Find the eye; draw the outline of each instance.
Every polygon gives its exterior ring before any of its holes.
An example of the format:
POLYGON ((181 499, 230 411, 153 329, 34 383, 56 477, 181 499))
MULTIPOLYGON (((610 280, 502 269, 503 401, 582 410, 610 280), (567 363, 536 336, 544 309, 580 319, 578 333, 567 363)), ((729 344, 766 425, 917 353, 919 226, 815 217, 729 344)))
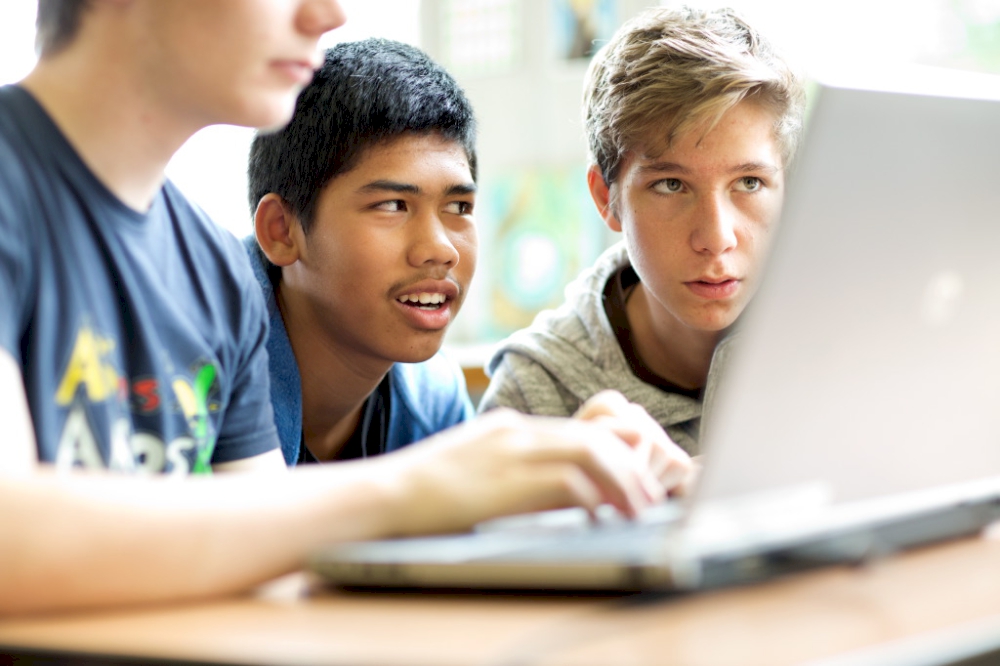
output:
POLYGON ((407 208, 405 200, 391 200, 377 203, 372 208, 383 211, 390 212, 405 212, 407 208))
POLYGON ((371 207, 374 209, 384 211, 388 213, 401 213, 406 212, 406 202, 401 199, 393 199, 390 201, 381 201, 371 207))
POLYGON ((681 180, 673 178, 667 178, 658 181, 653 184, 653 190, 662 194, 673 194, 681 192, 684 186, 681 180))
POLYGON ((445 205, 445 211, 451 214, 462 215, 468 215, 472 213, 473 205, 470 201, 452 201, 445 205))
POLYGON ((752 176, 747 176, 739 179, 737 182, 738 189, 747 192, 755 192, 763 188, 763 183, 760 178, 752 176))

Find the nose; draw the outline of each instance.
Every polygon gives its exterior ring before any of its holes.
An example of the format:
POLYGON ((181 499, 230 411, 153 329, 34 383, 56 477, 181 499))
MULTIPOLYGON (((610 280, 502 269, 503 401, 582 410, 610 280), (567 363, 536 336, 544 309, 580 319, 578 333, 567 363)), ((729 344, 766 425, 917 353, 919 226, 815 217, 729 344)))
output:
POLYGON ((460 255, 455 242, 449 230, 437 214, 426 214, 411 220, 413 232, 408 252, 408 262, 415 267, 425 267, 437 265, 442 265, 450 269, 456 266, 459 262, 460 255))
POLYGON ((341 26, 346 22, 346 15, 338 0, 302 0, 296 18, 296 26, 301 33, 309 36, 318 37, 325 33, 341 26))
POLYGON ((702 199, 696 211, 696 217, 693 231, 691 235, 691 244, 695 251, 715 255, 719 255, 736 247, 737 243, 736 227, 739 214, 734 205, 725 194, 712 193, 702 199))

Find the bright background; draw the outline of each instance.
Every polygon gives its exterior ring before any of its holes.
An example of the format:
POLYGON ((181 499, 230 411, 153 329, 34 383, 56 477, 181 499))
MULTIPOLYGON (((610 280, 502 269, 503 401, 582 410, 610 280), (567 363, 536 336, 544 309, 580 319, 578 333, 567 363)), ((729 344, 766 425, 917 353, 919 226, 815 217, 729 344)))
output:
MULTIPOLYGON (((452 71, 469 94, 479 116, 480 197, 476 213, 481 232, 481 258, 472 293, 448 338, 453 347, 480 347, 528 323, 539 309, 560 303, 564 285, 614 239, 597 218, 585 188, 586 149, 579 117, 580 88, 589 55, 620 23, 655 0, 341 0, 349 19, 347 25, 324 38, 324 45, 371 36, 387 37, 419 45, 452 71)), ((894 63, 919 63, 1000 73, 1000 0, 732 0, 728 4, 744 12, 808 73, 837 65, 884 65, 894 63)), ((205 129, 187 142, 168 167, 168 175, 219 223, 241 236, 251 231, 246 199, 245 161, 252 130, 222 126, 205 129)), ((0 83, 17 81, 33 67, 34 1, 0 0, 0 83)), ((691 0, 687 4, 710 7, 719 3, 691 0)))

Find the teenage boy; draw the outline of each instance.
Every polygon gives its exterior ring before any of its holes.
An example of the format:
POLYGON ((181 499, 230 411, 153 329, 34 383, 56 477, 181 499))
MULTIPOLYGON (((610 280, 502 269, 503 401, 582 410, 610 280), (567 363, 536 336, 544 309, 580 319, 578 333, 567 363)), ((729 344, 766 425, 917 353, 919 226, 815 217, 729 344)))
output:
POLYGON ((299 97, 292 121, 279 132, 259 133, 251 146, 248 174, 255 233, 244 242, 267 304, 270 327, 268 343, 272 404, 287 464, 365 457, 394 450, 466 420, 474 413, 459 366, 438 353, 447 327, 459 311, 474 271, 476 258, 475 201, 475 126, 471 106, 454 79, 417 48, 381 38, 340 44, 326 52, 325 62, 299 97))
POLYGON ((753 295, 769 234, 781 209, 785 169, 792 155, 801 124, 804 95, 800 80, 758 32, 730 10, 709 11, 674 8, 649 10, 624 25, 593 60, 585 84, 584 115, 592 162, 587 175, 591 195, 607 226, 625 236, 567 289, 567 302, 557 310, 542 312, 531 326, 504 341, 487 366, 493 377, 480 408, 510 406, 527 413, 565 416, 601 389, 616 389, 649 412, 681 448, 696 454, 703 392, 714 381, 724 347, 720 344, 753 295))
POLYGON ((603 397, 584 410, 595 421, 530 419, 508 413, 473 421, 387 457, 285 473, 270 408, 264 304, 238 241, 211 225, 162 175, 173 152, 199 128, 218 122, 271 128, 289 120, 296 96, 318 66, 316 46, 320 34, 344 22, 335 0, 42 0, 38 9, 40 62, 20 85, 0 88, 0 424, 0 613, 205 596, 240 590, 301 566, 310 551, 332 541, 463 529, 487 517, 529 510, 609 502, 631 515, 664 493, 649 467, 650 435, 628 428, 620 417, 631 409, 620 396, 603 397), (274 471, 266 482, 253 473, 170 480, 165 477, 213 469, 274 471))

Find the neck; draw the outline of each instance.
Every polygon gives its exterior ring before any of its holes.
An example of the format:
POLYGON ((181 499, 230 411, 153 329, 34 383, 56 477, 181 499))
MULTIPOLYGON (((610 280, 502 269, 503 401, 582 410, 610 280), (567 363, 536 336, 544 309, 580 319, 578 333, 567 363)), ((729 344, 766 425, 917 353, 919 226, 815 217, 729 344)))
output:
POLYGON ((683 388, 696 389, 705 387, 714 350, 724 332, 693 330, 659 308, 652 308, 644 285, 639 282, 626 304, 626 313, 633 336, 636 352, 645 365, 657 375, 683 388))
POLYGON ((22 84, 46 110, 88 167, 103 184, 125 204, 138 211, 146 211, 163 183, 165 167, 175 152, 200 126, 191 119, 184 119, 156 99, 151 87, 129 64, 129 56, 94 44, 95 39, 77 41, 64 51, 42 59, 22 84))
POLYGON ((318 316, 304 295, 285 288, 281 283, 276 294, 277 301, 299 369, 302 393, 303 438, 307 447, 320 460, 331 460, 355 431, 364 401, 377 387, 391 368, 391 361, 361 357, 353 350, 326 335, 322 317, 318 316))

